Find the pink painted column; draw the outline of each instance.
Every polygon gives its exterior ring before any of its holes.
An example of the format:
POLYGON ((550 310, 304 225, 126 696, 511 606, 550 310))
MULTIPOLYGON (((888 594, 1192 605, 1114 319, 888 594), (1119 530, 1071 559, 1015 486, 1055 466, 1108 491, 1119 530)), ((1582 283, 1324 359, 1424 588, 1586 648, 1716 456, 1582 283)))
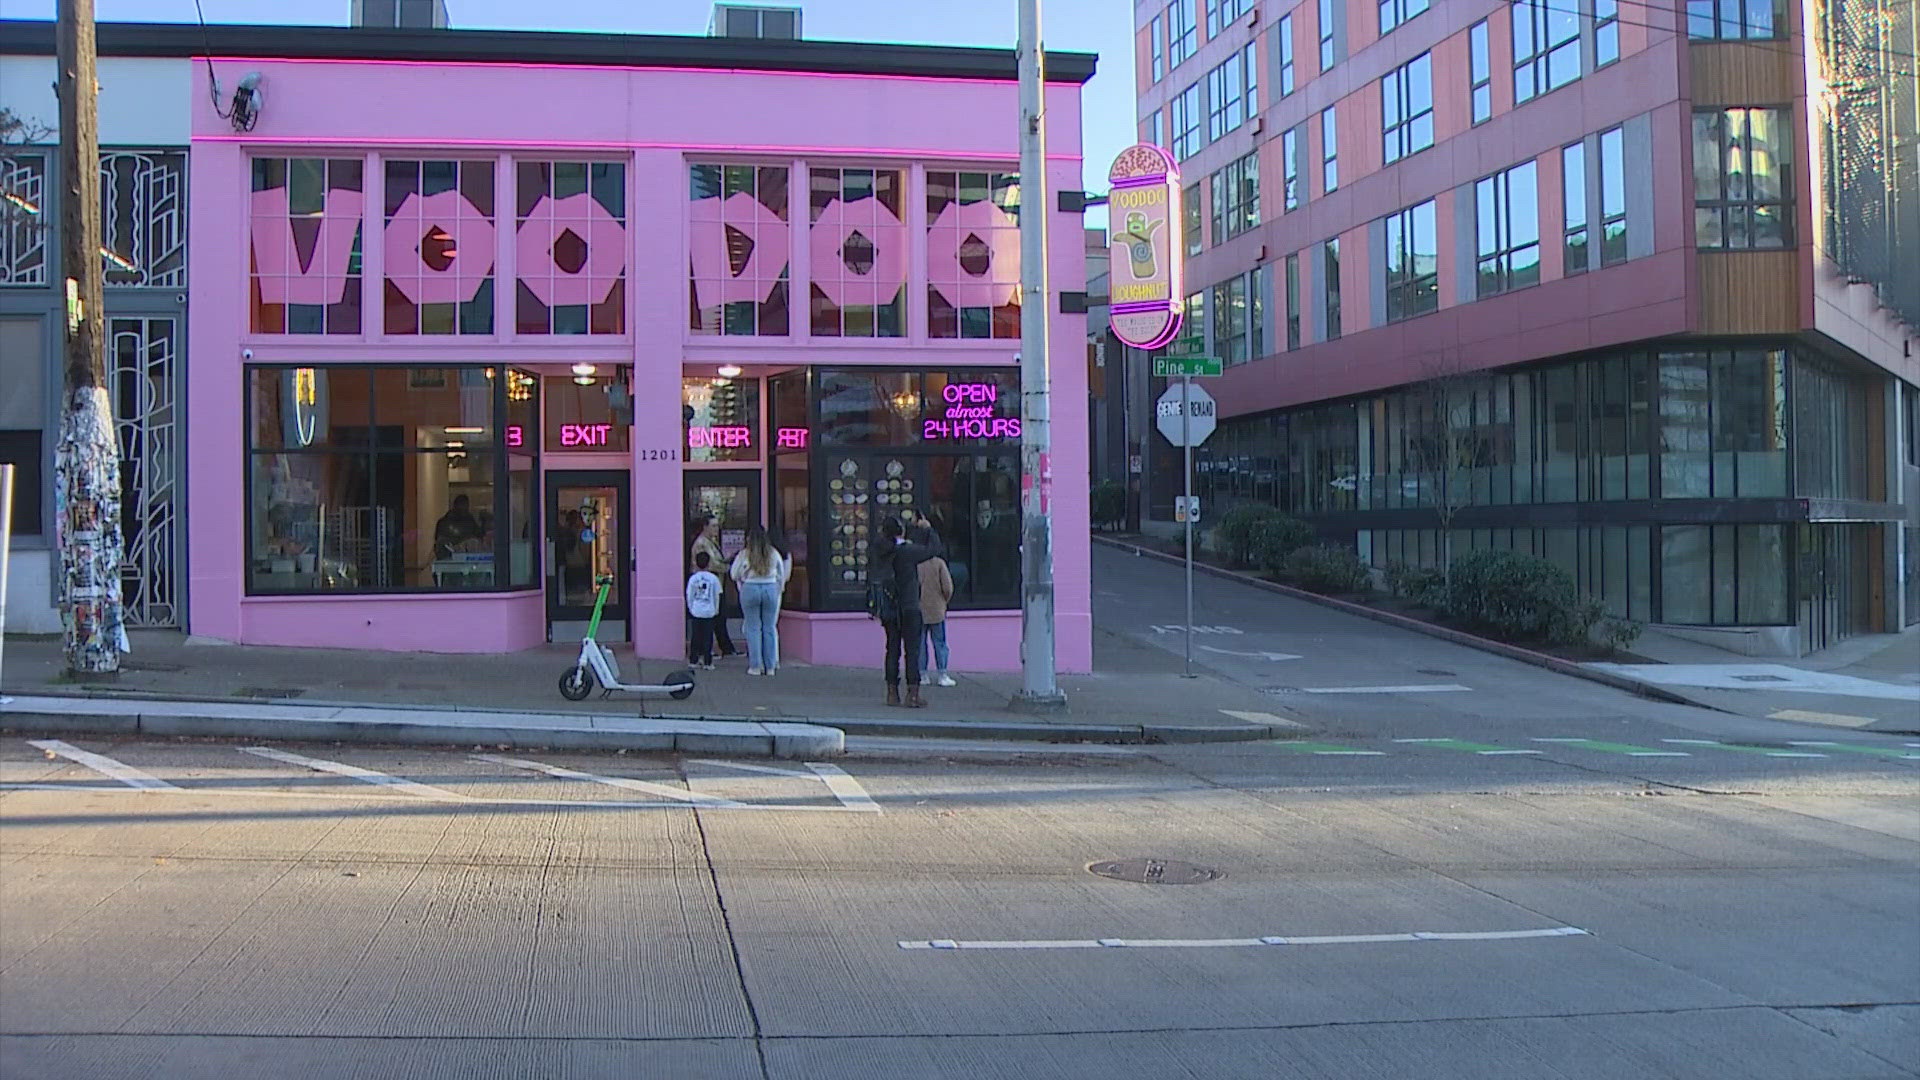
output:
POLYGON ((682 156, 674 151, 641 150, 633 156, 629 211, 629 285, 634 343, 631 512, 628 526, 634 558, 632 578, 632 634, 634 651, 641 657, 681 658, 684 651, 683 580, 684 553, 682 468, 678 452, 662 457, 657 451, 678 448, 682 439, 681 393, 682 355, 686 315, 686 258, 658 258, 658 246, 664 242, 677 250, 684 242, 688 188, 682 156))
POLYGON ((248 321, 247 215, 235 209, 247 206, 247 164, 238 146, 221 143, 194 143, 190 159, 189 249, 193 254, 188 321, 188 354, 194 361, 186 368, 186 440, 188 471, 185 538, 189 594, 188 627, 192 634, 232 641, 241 638, 240 604, 246 563, 243 546, 246 524, 238 511, 246 485, 244 454, 236 453, 236 441, 245 436, 238 336, 248 321))
MULTIPOLYGON (((1055 634, 1056 668, 1067 673, 1088 672, 1092 666, 1089 475, 1090 463, 1087 398, 1086 314, 1062 314, 1056 305, 1049 318, 1049 362, 1051 381, 1052 473, 1051 497, 1055 590, 1055 634)), ((1086 279, 1082 216, 1060 213, 1052 193, 1081 187, 1081 165, 1077 159, 1048 162, 1049 274, 1053 293, 1077 290, 1086 279)))

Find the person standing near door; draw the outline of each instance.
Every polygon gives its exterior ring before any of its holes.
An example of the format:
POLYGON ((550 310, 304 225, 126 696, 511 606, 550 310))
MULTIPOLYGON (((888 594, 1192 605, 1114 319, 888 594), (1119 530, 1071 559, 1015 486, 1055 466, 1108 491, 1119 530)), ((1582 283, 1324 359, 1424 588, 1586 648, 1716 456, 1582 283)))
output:
POLYGON ((886 630, 884 673, 887 684, 886 704, 916 708, 926 707, 920 693, 921 673, 920 643, 923 625, 918 566, 931 555, 927 547, 906 541, 900 520, 890 516, 882 522, 880 544, 869 560, 868 581, 886 591, 887 597, 878 616, 886 630), (904 701, 900 689, 903 661, 907 688, 904 701))
POLYGON ((729 574, 739 586, 748 654, 748 676, 772 675, 777 671, 779 658, 777 623, 782 593, 790 572, 790 562, 770 542, 764 527, 756 523, 747 530, 744 546, 733 561, 729 574))
POLYGON ((689 577, 686 587, 687 612, 692 622, 692 640, 689 652, 689 662, 709 670, 713 670, 713 629, 720 611, 721 581, 710 569, 710 560, 704 551, 694 557, 695 570, 689 577))
POLYGON ((932 554, 918 565, 918 576, 923 626, 923 638, 920 651, 921 684, 928 683, 929 662, 937 676, 933 681, 944 688, 957 685, 949 674, 949 652, 946 633, 947 608, 955 589, 946 561, 938 553, 941 547, 937 536, 924 519, 906 532, 911 543, 924 545, 932 554))
MULTIPOLYGON (((698 554, 705 552, 708 556, 710 565, 716 568, 728 565, 720 547, 721 523, 718 517, 708 516, 703 521, 693 541, 689 556, 690 563, 698 554)), ((723 593, 720 610, 714 624, 714 637, 722 658, 738 655, 739 651, 736 647, 728 630, 727 599, 723 585, 723 593)))

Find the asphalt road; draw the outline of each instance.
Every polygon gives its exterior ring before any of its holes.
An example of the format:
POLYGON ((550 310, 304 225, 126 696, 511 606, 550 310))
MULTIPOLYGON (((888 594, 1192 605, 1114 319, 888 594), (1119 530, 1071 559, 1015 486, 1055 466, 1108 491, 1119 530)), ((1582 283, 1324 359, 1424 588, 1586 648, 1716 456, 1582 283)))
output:
MULTIPOLYGON (((500 751, 295 746, 0 740, 0 1076, 65 1077, 1077 1078, 1112 1077, 1512 1078, 1725 1077, 1791 1080, 1920 1077, 1920 747, 1905 742, 1664 705, 1213 582, 1208 623, 1240 630, 1222 649, 1300 654, 1300 661, 1220 654, 1207 676, 1277 686, 1275 711, 1320 728, 1293 742, 1078 750, 863 739, 832 765, 500 751), (1140 857, 1187 861, 1224 873, 1202 884, 1146 884, 1096 877, 1089 863, 1140 857), (1431 685, 1465 690, 1306 694, 1303 689, 1431 685)), ((1096 564, 1101 626, 1144 641, 1168 637, 1129 612, 1179 579, 1103 555, 1096 564)))

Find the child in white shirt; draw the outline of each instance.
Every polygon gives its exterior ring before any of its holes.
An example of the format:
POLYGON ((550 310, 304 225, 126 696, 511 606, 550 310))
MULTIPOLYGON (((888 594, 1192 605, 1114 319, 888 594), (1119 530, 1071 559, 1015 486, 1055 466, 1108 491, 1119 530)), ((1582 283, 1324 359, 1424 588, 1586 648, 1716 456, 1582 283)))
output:
POLYGON ((708 670, 714 669, 712 651, 714 636, 720 608, 721 580, 708 569, 711 561, 708 553, 702 551, 695 554, 695 569, 688 579, 686 586, 686 600, 687 610, 692 622, 692 644, 689 655, 690 661, 708 670))

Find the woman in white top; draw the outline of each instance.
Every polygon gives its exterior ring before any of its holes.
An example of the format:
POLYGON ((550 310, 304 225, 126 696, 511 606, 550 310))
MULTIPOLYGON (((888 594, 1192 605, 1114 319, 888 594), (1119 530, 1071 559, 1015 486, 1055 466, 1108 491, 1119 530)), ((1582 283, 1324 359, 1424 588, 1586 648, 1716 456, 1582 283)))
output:
POLYGON ((739 584, 749 664, 747 675, 771 675, 777 670, 779 659, 777 624, 783 590, 791 572, 791 562, 772 545, 763 526, 755 523, 747 532, 744 546, 731 563, 730 576, 739 584))

